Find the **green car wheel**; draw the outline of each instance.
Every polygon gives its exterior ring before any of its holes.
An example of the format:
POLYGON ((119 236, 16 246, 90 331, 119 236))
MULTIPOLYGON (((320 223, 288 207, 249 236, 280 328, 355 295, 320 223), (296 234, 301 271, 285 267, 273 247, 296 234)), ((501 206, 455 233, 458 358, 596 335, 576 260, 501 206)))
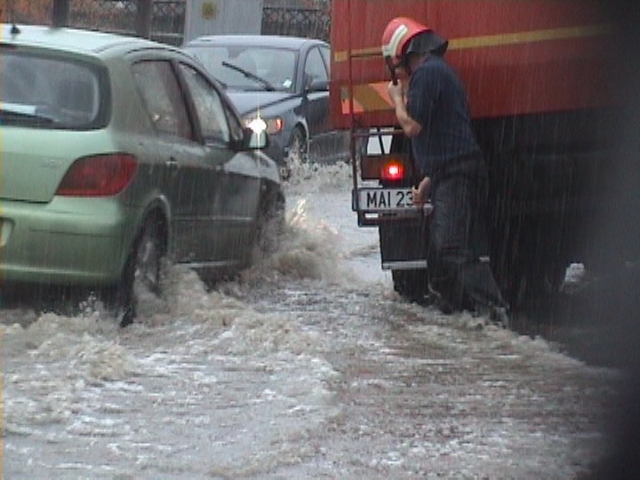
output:
POLYGON ((115 305, 117 314, 120 319, 120 326, 124 327, 132 323, 136 316, 136 306, 142 293, 150 293, 158 297, 162 294, 162 284, 166 261, 167 244, 165 222, 159 214, 152 214, 146 218, 134 244, 124 269, 121 283, 118 285, 115 305))

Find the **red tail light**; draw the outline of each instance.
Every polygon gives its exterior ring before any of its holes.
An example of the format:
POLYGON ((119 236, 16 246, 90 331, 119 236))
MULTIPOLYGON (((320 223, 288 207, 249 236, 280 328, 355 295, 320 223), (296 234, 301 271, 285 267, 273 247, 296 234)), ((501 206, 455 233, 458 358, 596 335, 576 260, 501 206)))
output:
POLYGON ((81 158, 75 161, 62 180, 56 194, 62 196, 100 197, 114 195, 122 191, 130 182, 137 168, 137 160, 133 156, 126 154, 106 154, 81 158))
POLYGON ((405 173, 404 170, 404 164, 401 162, 393 161, 387 163, 383 165, 381 170, 380 175, 381 180, 386 181, 397 181, 403 179, 405 173))
POLYGON ((364 180, 378 180, 388 182, 405 182, 414 176, 412 165, 408 156, 394 153, 395 154, 370 155, 366 155, 361 158, 361 178, 364 180))

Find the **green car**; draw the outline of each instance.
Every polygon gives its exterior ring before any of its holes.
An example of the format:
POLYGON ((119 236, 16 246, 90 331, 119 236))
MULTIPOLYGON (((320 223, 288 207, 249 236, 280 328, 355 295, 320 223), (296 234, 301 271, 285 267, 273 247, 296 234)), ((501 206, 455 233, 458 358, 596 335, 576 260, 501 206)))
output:
POLYGON ((262 152, 269 142, 263 129, 244 127, 220 85, 190 56, 176 48, 142 39, 87 31, 34 26, 2 25, 0 48, 0 294, 6 298, 13 291, 40 291, 43 287, 97 293, 111 306, 123 326, 134 319, 138 284, 158 294, 166 262, 188 265, 206 278, 218 278, 235 273, 251 263, 257 248, 273 247, 272 233, 283 226, 285 200, 276 163, 262 152))

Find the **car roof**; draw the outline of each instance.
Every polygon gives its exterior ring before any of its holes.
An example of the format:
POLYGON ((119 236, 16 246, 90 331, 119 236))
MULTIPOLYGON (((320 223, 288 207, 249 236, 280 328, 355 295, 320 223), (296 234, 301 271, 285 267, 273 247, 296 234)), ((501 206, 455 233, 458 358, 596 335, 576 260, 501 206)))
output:
POLYGON ((289 36, 267 35, 209 35, 198 37, 187 43, 184 47, 212 45, 214 44, 223 45, 229 44, 241 46, 250 46, 252 45, 265 47, 298 49, 307 44, 320 44, 328 46, 328 43, 318 39, 289 36))
POLYGON ((83 54, 91 54, 98 55, 113 49, 125 47, 130 49, 156 47, 162 45, 155 42, 135 37, 95 31, 69 28, 56 28, 48 26, 1 24, 0 44, 26 45, 54 49, 83 54))

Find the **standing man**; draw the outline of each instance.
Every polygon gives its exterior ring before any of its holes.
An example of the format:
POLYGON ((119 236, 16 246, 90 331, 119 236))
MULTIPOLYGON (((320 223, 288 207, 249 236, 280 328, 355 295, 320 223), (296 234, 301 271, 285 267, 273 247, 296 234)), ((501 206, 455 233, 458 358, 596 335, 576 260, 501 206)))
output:
POLYGON ((442 298, 441 308, 461 310, 467 308, 488 316, 494 321, 508 326, 507 305, 500 292, 487 262, 481 261, 480 257, 486 247, 485 231, 487 188, 487 174, 483 156, 472 129, 466 94, 454 71, 443 59, 448 43, 429 28, 405 17, 397 17, 388 24, 382 38, 382 52, 388 62, 393 62, 393 68, 402 68, 409 78, 406 93, 401 82, 390 82, 388 92, 395 109, 397 120, 406 136, 411 139, 412 152, 423 178, 417 187, 413 189, 413 202, 419 204, 424 203, 429 196, 434 207, 430 224, 429 267, 429 288, 442 298))

